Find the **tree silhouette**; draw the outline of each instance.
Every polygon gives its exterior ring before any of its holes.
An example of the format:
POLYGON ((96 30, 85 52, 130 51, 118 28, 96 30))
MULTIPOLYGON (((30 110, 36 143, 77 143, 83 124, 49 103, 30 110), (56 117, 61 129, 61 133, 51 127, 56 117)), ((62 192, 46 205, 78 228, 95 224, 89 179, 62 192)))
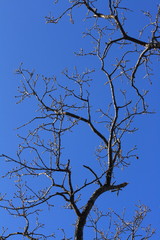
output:
MULTIPOLYGON (((69 209, 73 212, 74 236, 69 236, 64 226, 59 226, 63 235, 63 239, 73 239, 77 240, 88 239, 87 234, 88 228, 92 235, 92 239, 149 239, 153 236, 154 232, 150 226, 142 229, 141 225, 149 209, 142 204, 138 206, 134 216, 131 220, 127 220, 124 213, 120 215, 113 210, 106 212, 101 211, 96 201, 107 192, 119 194, 122 189, 122 194, 128 184, 126 181, 119 182, 118 173, 122 168, 126 168, 130 163, 130 159, 138 158, 135 147, 126 146, 127 136, 138 129, 134 126, 135 119, 145 114, 152 114, 145 99, 148 91, 138 77, 139 72, 150 81, 152 74, 150 63, 151 57, 159 55, 160 46, 159 39, 159 5, 156 15, 152 16, 150 12, 142 12, 142 18, 146 17, 148 22, 140 31, 140 36, 131 36, 127 26, 128 16, 133 12, 119 0, 109 0, 102 4, 101 1, 72 0, 65 4, 65 8, 59 16, 50 16, 45 18, 47 23, 58 23, 68 14, 72 23, 74 22, 74 13, 80 12, 85 18, 87 29, 83 36, 91 42, 91 49, 82 49, 75 53, 78 58, 97 59, 98 65, 91 69, 86 68, 81 73, 76 66, 72 72, 66 68, 63 72, 66 82, 62 81, 55 77, 47 77, 39 75, 34 71, 25 69, 22 63, 15 73, 20 74, 21 84, 19 88, 18 103, 22 103, 27 99, 37 105, 37 110, 32 119, 20 127, 27 129, 26 136, 19 136, 22 141, 17 152, 16 159, 3 153, 1 157, 11 164, 12 168, 4 176, 16 180, 13 196, 1 195, 1 208, 6 209, 9 214, 25 220, 25 227, 20 231, 10 232, 5 227, 1 235, 1 239, 12 239, 20 235, 31 240, 55 238, 51 228, 49 235, 38 219, 42 222, 41 210, 48 211, 46 205, 50 209, 54 207, 56 199, 61 199, 59 203, 65 206, 64 215, 69 209), (82 133, 83 129, 91 133, 97 143, 96 156, 88 160, 81 161, 71 158, 66 160, 64 138, 70 140, 70 136, 76 131, 77 137, 74 141, 78 143, 78 136, 82 133), (95 88, 101 86, 103 89, 102 96, 96 96, 95 88), (101 229, 105 222, 108 227, 101 229)), ((56 0, 57 8, 62 8, 60 2, 56 0)), ((56 225, 56 220, 53 215, 53 220, 56 225)))

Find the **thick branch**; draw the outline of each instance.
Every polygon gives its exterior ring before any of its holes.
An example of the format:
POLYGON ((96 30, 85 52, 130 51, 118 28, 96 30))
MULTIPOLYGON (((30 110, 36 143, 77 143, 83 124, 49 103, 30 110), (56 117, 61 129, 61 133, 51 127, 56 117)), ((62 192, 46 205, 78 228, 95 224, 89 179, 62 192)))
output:
POLYGON ((118 191, 123 188, 127 186, 128 183, 124 182, 124 183, 117 185, 113 185, 109 186, 106 184, 96 190, 90 198, 83 210, 80 217, 79 217, 76 225, 75 236, 75 240, 83 240, 83 231, 86 221, 87 218, 91 210, 95 203, 95 202, 100 195, 108 191, 113 190, 118 191))

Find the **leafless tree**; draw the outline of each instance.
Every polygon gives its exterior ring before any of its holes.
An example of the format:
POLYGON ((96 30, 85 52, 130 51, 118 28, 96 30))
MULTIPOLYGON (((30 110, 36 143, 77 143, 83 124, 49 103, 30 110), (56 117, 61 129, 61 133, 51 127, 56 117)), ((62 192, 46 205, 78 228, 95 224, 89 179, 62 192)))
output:
MULTIPOLYGON (((59 16, 46 16, 46 23, 58 23, 64 16, 69 15, 70 21, 74 21, 74 13, 80 11, 88 24, 88 28, 84 34, 85 40, 91 39, 91 49, 81 49, 76 53, 77 57, 97 58, 100 64, 93 69, 85 69, 81 74, 76 66, 72 74, 67 68, 63 72, 67 82, 59 81, 55 76, 51 78, 39 75, 25 68, 21 65, 16 72, 21 76, 21 84, 19 88, 18 104, 30 98, 31 103, 37 103, 37 110, 32 119, 19 128, 29 129, 25 136, 19 136, 22 140, 16 158, 4 154, 0 155, 14 167, 6 173, 5 177, 16 179, 15 190, 10 200, 7 195, 1 195, 1 207, 7 210, 9 214, 25 220, 25 226, 23 230, 10 233, 4 228, 0 239, 12 239, 19 235, 32 240, 54 238, 54 234, 48 234, 42 229, 43 225, 36 218, 40 217, 42 209, 46 210, 46 205, 50 208, 54 207, 55 199, 63 198, 65 208, 70 209, 75 215, 74 236, 67 237, 67 233, 65 227, 60 226, 64 239, 71 239, 80 240, 84 239, 84 232, 86 228, 94 231, 94 239, 98 240, 103 239, 108 240, 115 239, 150 239, 154 232, 149 225, 142 233, 141 225, 149 209, 143 205, 138 206, 134 218, 126 221, 125 214, 120 215, 111 210, 106 213, 100 211, 96 204, 98 198, 107 192, 116 192, 117 194, 127 186, 128 182, 118 182, 117 171, 129 165, 132 158, 138 158, 134 147, 126 151, 126 137, 128 133, 133 133, 137 130, 133 121, 141 115, 151 113, 146 102, 146 96, 148 89, 144 90, 137 76, 140 70, 149 81, 151 81, 152 70, 150 66, 150 59, 160 55, 160 45, 159 41, 160 33, 159 23, 160 9, 158 5, 156 15, 152 16, 150 12, 142 12, 142 18, 147 18, 148 23, 140 30, 140 37, 132 36, 126 31, 127 19, 132 12, 127 6, 123 6, 123 0, 110 0, 104 1, 103 6, 105 5, 104 12, 99 11, 100 0, 73 0, 68 2, 66 7, 59 16), (80 135, 84 126, 90 129, 99 141, 96 152, 95 164, 90 161, 83 163, 74 159, 69 160, 65 158, 63 142, 64 138, 76 130, 80 135), (95 104, 97 96, 92 91, 97 84, 103 86, 106 96, 101 103, 95 104), (105 230, 100 227, 102 218, 107 223, 105 230), (33 182, 37 182, 37 186, 33 187, 33 182), (78 167, 82 173, 77 173, 78 167), (36 220, 36 226, 32 223, 36 220)), ((57 8, 62 5, 56 0, 57 8)))

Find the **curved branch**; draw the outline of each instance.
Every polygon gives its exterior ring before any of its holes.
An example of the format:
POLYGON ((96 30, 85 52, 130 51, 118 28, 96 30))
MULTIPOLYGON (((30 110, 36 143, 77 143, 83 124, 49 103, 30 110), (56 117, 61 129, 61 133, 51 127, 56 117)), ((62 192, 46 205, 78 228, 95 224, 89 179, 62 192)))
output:
POLYGON ((82 212, 80 217, 79 217, 76 225, 75 236, 75 240, 83 240, 83 231, 86 221, 87 218, 98 197, 102 194, 108 191, 113 190, 118 191, 127 186, 129 184, 125 182, 124 183, 117 185, 113 185, 109 186, 106 184, 96 190, 89 199, 82 212))

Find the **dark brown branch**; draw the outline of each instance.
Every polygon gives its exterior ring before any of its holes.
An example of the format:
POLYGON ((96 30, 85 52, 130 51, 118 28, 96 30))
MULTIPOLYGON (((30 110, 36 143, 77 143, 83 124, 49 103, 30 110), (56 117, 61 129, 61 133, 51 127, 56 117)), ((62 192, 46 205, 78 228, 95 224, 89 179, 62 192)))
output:
POLYGON ((83 240, 83 229, 85 225, 86 221, 87 218, 98 197, 102 194, 108 191, 113 190, 117 190, 117 191, 127 186, 129 184, 125 182, 124 183, 117 185, 113 185, 109 186, 106 184, 96 190, 93 194, 89 199, 89 200, 83 210, 80 217, 79 217, 76 225, 75 238, 73 239, 78 240, 83 240))
POLYGON ((85 5, 89 11, 93 13, 95 18, 96 17, 107 19, 111 19, 114 18, 114 15, 108 14, 110 15, 101 14, 103 13, 98 13, 97 10, 92 8, 88 3, 88 1, 84 0, 83 0, 85 5))
POLYGON ((82 166, 86 168, 95 176, 95 181, 97 181, 97 182, 101 187, 102 185, 102 183, 100 181, 98 176, 97 175, 93 170, 93 169, 88 166, 84 165, 82 166))
POLYGON ((88 123, 88 124, 96 135, 97 135, 103 140, 106 145, 107 146, 108 146, 108 142, 106 138, 105 139, 104 135, 99 132, 94 126, 91 121, 85 118, 69 112, 63 111, 59 111, 46 106, 45 106, 48 111, 52 111, 58 115, 64 115, 77 119, 86 123, 88 123))

